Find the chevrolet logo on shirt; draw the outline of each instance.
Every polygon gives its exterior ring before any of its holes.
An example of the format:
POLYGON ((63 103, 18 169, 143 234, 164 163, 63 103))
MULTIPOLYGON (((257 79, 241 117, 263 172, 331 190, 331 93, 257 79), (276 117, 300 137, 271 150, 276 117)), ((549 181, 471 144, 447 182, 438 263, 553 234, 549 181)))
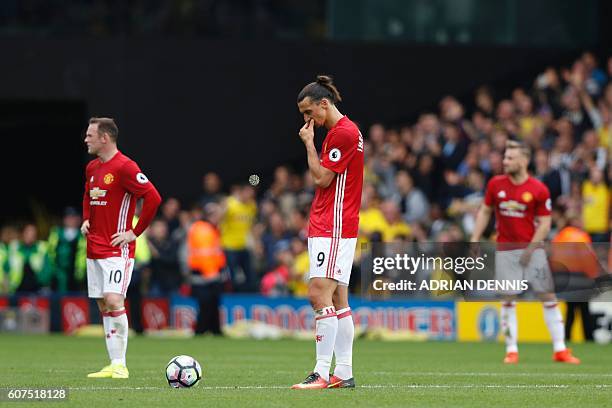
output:
POLYGON ((91 199, 95 199, 93 200, 106 196, 107 190, 103 190, 98 187, 95 187, 91 189, 89 193, 91 199))

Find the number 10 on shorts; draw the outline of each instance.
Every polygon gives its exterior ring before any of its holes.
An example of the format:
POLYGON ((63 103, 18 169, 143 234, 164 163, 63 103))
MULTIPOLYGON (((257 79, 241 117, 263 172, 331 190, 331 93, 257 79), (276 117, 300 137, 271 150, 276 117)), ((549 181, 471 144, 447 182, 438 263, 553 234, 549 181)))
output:
POLYGON ((109 275, 109 280, 108 282, 109 284, 114 283, 120 283, 121 281, 122 275, 122 271, 120 270, 114 270, 116 271, 111 271, 109 275))
POLYGON ((129 259, 118 257, 113 258, 95 259, 87 259, 88 296, 94 298, 103 298, 105 293, 117 293, 125 296, 129 285, 134 264, 134 260, 130 258, 129 259))

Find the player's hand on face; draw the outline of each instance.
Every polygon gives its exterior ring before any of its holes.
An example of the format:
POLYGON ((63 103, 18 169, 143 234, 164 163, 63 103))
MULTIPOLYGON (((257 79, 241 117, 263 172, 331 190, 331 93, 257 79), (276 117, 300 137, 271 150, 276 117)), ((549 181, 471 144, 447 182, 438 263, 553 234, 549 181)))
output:
POLYGON ((133 241, 137 238, 133 231, 129 230, 130 231, 120 232, 116 233, 112 235, 112 239, 111 244, 113 246, 121 246, 129 243, 133 241))
POLYGON ((89 229, 90 225, 89 220, 85 220, 82 225, 81 228, 81 232, 83 235, 87 235, 89 233, 89 229))
POLYGON ((299 132, 299 135, 301 139, 304 143, 312 142, 314 139, 314 121, 313 119, 309 119, 302 127, 299 132))

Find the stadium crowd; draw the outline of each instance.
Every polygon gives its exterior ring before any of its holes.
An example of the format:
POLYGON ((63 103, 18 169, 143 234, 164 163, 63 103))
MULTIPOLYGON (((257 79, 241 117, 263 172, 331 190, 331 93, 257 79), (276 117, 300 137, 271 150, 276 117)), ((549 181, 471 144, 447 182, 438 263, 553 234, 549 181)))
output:
MULTIPOLYGON (((612 168, 609 162, 612 145, 612 56, 601 66, 593 54, 586 52, 569 67, 558 69, 550 67, 536 77, 531 88, 515 88, 508 97, 498 98, 490 88, 483 86, 475 90, 473 103, 462 103, 454 96, 445 96, 439 103, 439 111, 420 114, 416 122, 397 128, 378 123, 366 128, 364 183, 360 221, 360 242, 421 241, 461 242, 467 240, 474 226, 475 216, 488 179, 503 172, 502 160, 505 143, 510 139, 522 140, 532 148, 532 173, 549 187, 553 204, 553 228, 550 239, 563 227, 570 224, 586 231, 594 242, 609 242, 612 168), (476 106, 470 113, 467 105, 476 106)), ((271 185, 263 192, 248 184, 224 186, 220 175, 211 172, 204 175, 201 197, 193 204, 166 196, 158 215, 145 234, 138 238, 135 269, 130 291, 149 296, 189 293, 194 269, 206 280, 220 282, 224 291, 259 292, 269 296, 288 295, 305 296, 308 265, 307 242, 308 212, 315 188, 308 172, 296 172, 283 165, 275 169, 271 185)), ((85 243, 79 229, 81 222, 79 209, 67 208, 61 225, 53 227, 44 241, 35 224, 2 226, 0 238, 0 293, 31 292, 68 292, 86 290, 85 243)), ((353 290, 358 288, 360 256, 358 251, 351 283, 353 290)), ((493 231, 492 224, 487 231, 490 239, 493 231)))

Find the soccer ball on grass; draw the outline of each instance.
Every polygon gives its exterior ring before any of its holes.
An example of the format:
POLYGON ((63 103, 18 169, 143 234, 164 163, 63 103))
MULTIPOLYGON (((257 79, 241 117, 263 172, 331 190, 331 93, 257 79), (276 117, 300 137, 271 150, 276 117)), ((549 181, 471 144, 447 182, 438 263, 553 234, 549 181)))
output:
POLYGON ((187 388, 195 386, 202 378, 202 372, 200 364, 192 357, 184 355, 180 355, 171 359, 166 368, 166 377, 169 385, 175 388, 187 388))

